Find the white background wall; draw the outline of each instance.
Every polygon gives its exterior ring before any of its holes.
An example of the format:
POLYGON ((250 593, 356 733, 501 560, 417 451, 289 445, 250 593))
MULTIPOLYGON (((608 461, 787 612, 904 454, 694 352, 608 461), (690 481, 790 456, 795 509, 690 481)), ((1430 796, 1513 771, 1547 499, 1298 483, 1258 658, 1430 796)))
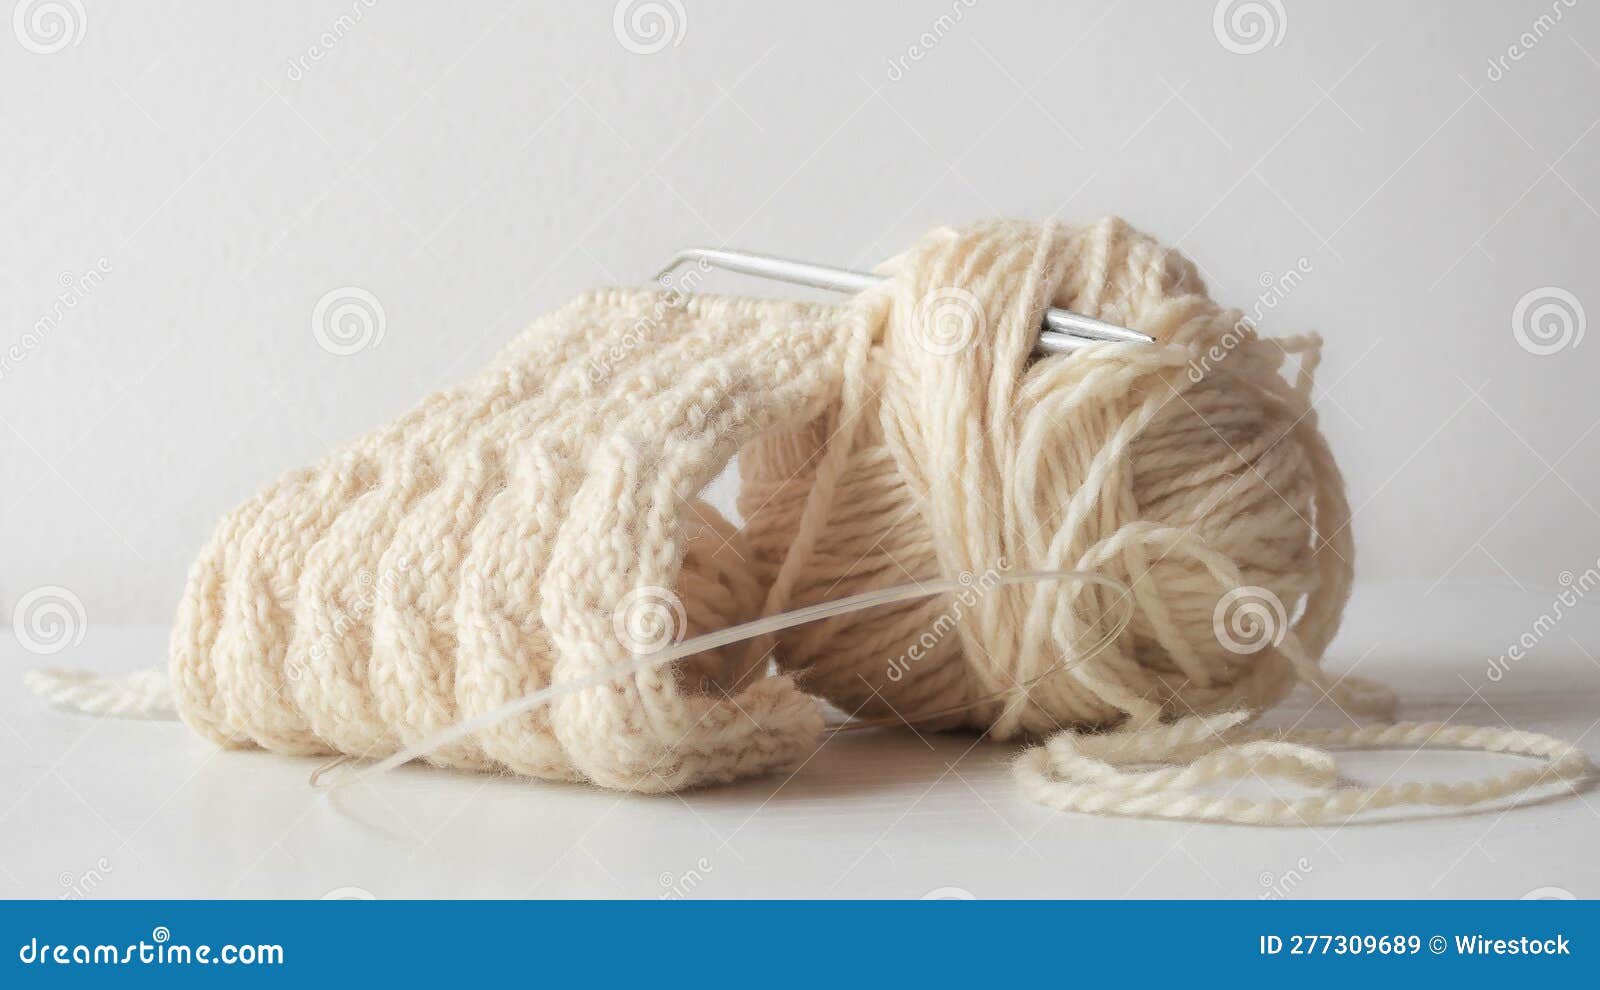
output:
POLYGON ((1216 25, 1213 3, 847 3, 658 2, 672 28, 660 43, 615 27, 612 4, 340 0, 233 4, 24 0, 0 34, 0 345, 0 604, 9 619, 16 601, 43 584, 70 588, 94 623, 162 622, 171 614, 189 559, 220 514, 277 474, 403 412, 425 392, 461 378, 537 315, 592 284, 642 281, 680 245, 722 243, 863 267, 903 247, 929 226, 997 215, 1085 220, 1115 211, 1196 259, 1218 298, 1249 309, 1268 279, 1303 264, 1311 274, 1260 321, 1268 333, 1318 328, 1329 338, 1319 410, 1352 487, 1362 577, 1430 582, 1491 577, 1542 586, 1593 564, 1600 545, 1600 404, 1595 397, 1600 340, 1576 340, 1600 308, 1600 2, 1263 3, 1265 36, 1216 25), (347 285, 372 293, 384 313, 379 345, 336 357, 312 333, 318 299, 347 285), (1514 314, 1524 297, 1577 300, 1547 337, 1514 334, 1514 314), (68 34, 52 35, 51 10, 66 12, 68 34))

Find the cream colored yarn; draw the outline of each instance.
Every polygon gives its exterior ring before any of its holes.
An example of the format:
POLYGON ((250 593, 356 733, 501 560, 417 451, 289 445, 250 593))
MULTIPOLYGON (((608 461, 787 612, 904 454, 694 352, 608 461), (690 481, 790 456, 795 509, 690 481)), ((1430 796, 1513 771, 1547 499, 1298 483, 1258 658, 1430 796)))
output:
POLYGON ((1584 754, 1556 739, 1507 731, 1407 725, 1290 736, 1255 733, 1244 724, 1306 682, 1355 715, 1384 715, 1391 700, 1382 688, 1319 669, 1349 592, 1353 554, 1343 482, 1317 426, 1310 395, 1320 343, 1315 336, 1265 340, 1208 297, 1192 264, 1115 219, 1076 229, 1001 222, 935 232, 883 268, 891 280, 841 307, 619 290, 588 294, 535 324, 480 375, 315 467, 290 474, 225 519, 195 564, 173 634, 171 684, 183 720, 221 745, 374 758, 397 754, 546 687, 575 685, 548 706, 488 726, 428 754, 436 763, 644 791, 673 790, 795 766, 822 741, 821 696, 849 713, 898 716, 925 727, 978 727, 999 738, 1044 739, 1017 762, 1017 778, 1033 799, 1068 810, 1272 824, 1323 822, 1401 803, 1472 805, 1587 774, 1584 754), (1130 588, 1134 620, 1105 650, 1086 651, 1126 605, 1108 588, 1001 584, 959 609, 944 597, 856 613, 780 633, 769 673, 763 643, 739 644, 593 687, 592 681, 661 645, 655 631, 693 635, 790 608, 923 578, 1049 570, 1093 570, 1130 588), (1432 745, 1520 752, 1549 762, 1471 785, 1344 786, 1323 747, 1432 745), (1068 356, 1032 357, 1041 310, 1055 304, 1153 334, 1159 345, 1102 345, 1068 356), (740 454, 742 532, 697 498, 734 453, 740 454), (1226 785, 1250 775, 1313 788, 1309 796, 1260 802, 1228 794, 1226 785), (1240 594, 1261 600, 1229 615, 1240 594))
POLYGON ((997 224, 933 235, 900 260, 869 410, 856 437, 827 440, 832 449, 851 448, 835 502, 809 556, 791 552, 828 423, 761 440, 742 455, 741 508, 763 576, 776 575, 775 609, 925 574, 985 573, 1002 561, 1016 570, 1090 569, 1125 582, 1136 596, 1136 621, 1116 647, 1020 690, 1073 654, 1099 616, 1065 608, 1061 589, 1045 585, 986 595, 968 620, 896 681, 885 677, 886 658, 902 656, 947 607, 940 601, 920 602, 896 614, 864 613, 790 633, 779 656, 786 669, 804 672, 806 685, 850 711, 911 713, 1012 691, 1006 702, 975 706, 957 721, 1006 737, 1275 704, 1298 679, 1322 681, 1314 661, 1332 637, 1350 587, 1353 552, 1342 480, 1319 432, 1309 396, 1319 343, 1315 337, 1262 342, 1251 334, 1205 374, 1193 375, 1191 357, 1238 330, 1241 314, 1211 303, 1190 263, 1116 220, 1048 237, 1023 224, 997 224), (1306 600, 1289 646, 1248 655, 1228 650, 1213 627, 1220 596, 1241 586, 1261 588, 1287 606, 1306 600), (1040 310, 1053 304, 1150 333, 1167 347, 1118 347, 1030 362, 1040 310), (1278 374, 1288 354, 1303 358, 1295 384, 1278 374))
MULTIPOLYGON (((866 316, 795 304, 613 290, 584 296, 526 331, 488 371, 316 467, 290 475, 226 518, 195 564, 174 632, 171 666, 178 708, 187 723, 223 745, 256 745, 278 751, 379 757, 550 684, 580 679, 632 657, 636 643, 617 632, 616 610, 681 602, 689 634, 725 626, 755 614, 761 592, 740 562, 739 534, 696 496, 746 440, 775 424, 817 416, 838 389, 841 344, 866 316)), ((652 671, 488 729, 468 745, 430 755, 435 762, 646 791, 671 790, 790 766, 811 750, 823 725, 817 705, 784 677, 754 677, 736 648, 678 671, 652 671)))

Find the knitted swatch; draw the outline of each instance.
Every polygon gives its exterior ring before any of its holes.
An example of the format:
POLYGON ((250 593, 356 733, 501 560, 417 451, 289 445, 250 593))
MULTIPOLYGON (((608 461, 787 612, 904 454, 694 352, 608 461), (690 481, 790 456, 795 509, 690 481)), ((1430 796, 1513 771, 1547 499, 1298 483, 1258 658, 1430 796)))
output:
POLYGON ((548 686, 589 680, 680 637, 910 579, 959 576, 977 590, 846 615, 777 635, 771 672, 764 643, 734 645, 569 693, 427 754, 432 763, 644 791, 674 790, 794 766, 817 748, 824 729, 818 696, 851 714, 897 716, 925 728, 979 728, 998 738, 1043 739, 1016 764, 1025 792, 1061 809, 1262 823, 1320 822, 1399 803, 1469 805, 1587 774, 1585 755, 1563 742, 1523 732, 1404 725, 1302 734, 1253 734, 1243 725, 1305 682, 1354 715, 1385 715, 1393 700, 1376 684, 1324 675, 1318 662, 1337 629, 1353 576, 1349 502, 1310 400, 1321 341, 1313 335, 1269 340, 1210 298, 1189 261, 1114 219, 1076 230, 1004 222, 936 232, 882 268, 890 280, 840 307, 687 295, 667 289, 592 292, 538 321, 482 373, 312 468, 291 473, 226 517, 194 565, 172 638, 171 682, 182 719, 221 745, 374 758, 388 756, 548 686), (1542 757, 1549 762, 1469 784, 1343 785, 1323 746, 1467 746, 1542 757), (1040 313, 1053 304, 1151 334, 1157 345, 1100 344, 1071 355, 1034 356, 1040 313), (1274 775, 1314 789, 1307 797, 1253 801, 1198 786, 1274 775), (1054 570, 1096 571, 1127 587, 996 584, 987 574, 1054 570), (737 452, 741 531, 697 497, 737 452), (1101 650, 1086 649, 1131 597, 1133 620, 1101 650))

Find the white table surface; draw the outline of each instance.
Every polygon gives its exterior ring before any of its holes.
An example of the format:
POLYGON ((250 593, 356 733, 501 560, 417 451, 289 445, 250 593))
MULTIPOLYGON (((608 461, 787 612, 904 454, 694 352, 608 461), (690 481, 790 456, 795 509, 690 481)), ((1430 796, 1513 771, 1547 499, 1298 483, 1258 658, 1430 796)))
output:
MULTIPOLYGON (((1165 823, 1062 814, 1026 802, 1008 776, 1014 746, 885 731, 834 736, 799 772, 681 796, 625 796, 585 786, 553 785, 408 767, 330 801, 308 787, 307 776, 320 762, 257 752, 221 752, 175 723, 95 719, 52 710, 19 684, 23 669, 48 665, 129 671, 164 660, 165 628, 91 628, 81 645, 50 658, 26 654, 11 635, 0 636, 0 658, 13 681, 0 696, 0 729, 9 737, 0 769, 0 895, 11 897, 699 897, 1064 897, 1522 897, 1532 892, 1600 896, 1600 794, 1590 792, 1503 812, 1304 830, 1165 823)), ((1557 589, 1407 585, 1359 589, 1327 665, 1385 679, 1401 691, 1403 717, 1515 726, 1577 739, 1593 755, 1600 746, 1600 601, 1585 604, 1541 635, 1533 630, 1557 589), (1540 641, 1497 682, 1486 677, 1490 661, 1526 632, 1540 641)), ((1349 772, 1364 779, 1461 776, 1513 765, 1513 759, 1466 754, 1350 754, 1349 772)))

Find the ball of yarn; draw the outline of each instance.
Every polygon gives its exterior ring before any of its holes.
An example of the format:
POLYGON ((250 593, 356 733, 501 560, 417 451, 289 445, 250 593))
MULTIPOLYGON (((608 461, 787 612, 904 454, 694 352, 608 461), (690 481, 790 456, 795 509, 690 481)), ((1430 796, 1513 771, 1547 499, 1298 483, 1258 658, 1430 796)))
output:
POLYGON ((868 362, 858 424, 842 426, 839 409, 792 430, 765 435, 741 453, 740 507, 757 571, 776 593, 768 609, 812 603, 930 575, 964 575, 974 592, 841 617, 783 633, 775 656, 802 685, 847 712, 985 729, 1003 737, 1273 705, 1294 683, 1294 663, 1279 647, 1294 634, 1304 661, 1319 656, 1336 627, 1350 585, 1352 552, 1342 480, 1317 429, 1307 383, 1316 359, 1316 338, 1262 340, 1236 311, 1211 301, 1192 263, 1116 219, 1048 233, 1029 223, 995 223, 936 233, 886 266, 884 331, 868 362), (1150 334, 1164 346, 1121 345, 1038 359, 1033 355, 1041 311, 1060 306, 1150 334), (990 587, 995 572, 1094 569, 1132 589, 1133 620, 1115 641, 1091 655, 1084 646, 1112 626, 1123 602, 1112 591, 1054 586, 990 587), (803 519, 820 483, 828 489, 824 514, 803 519), (1280 372, 1293 355, 1300 361, 1298 385, 1280 372), (830 462, 824 451, 841 444, 849 453, 830 462))

